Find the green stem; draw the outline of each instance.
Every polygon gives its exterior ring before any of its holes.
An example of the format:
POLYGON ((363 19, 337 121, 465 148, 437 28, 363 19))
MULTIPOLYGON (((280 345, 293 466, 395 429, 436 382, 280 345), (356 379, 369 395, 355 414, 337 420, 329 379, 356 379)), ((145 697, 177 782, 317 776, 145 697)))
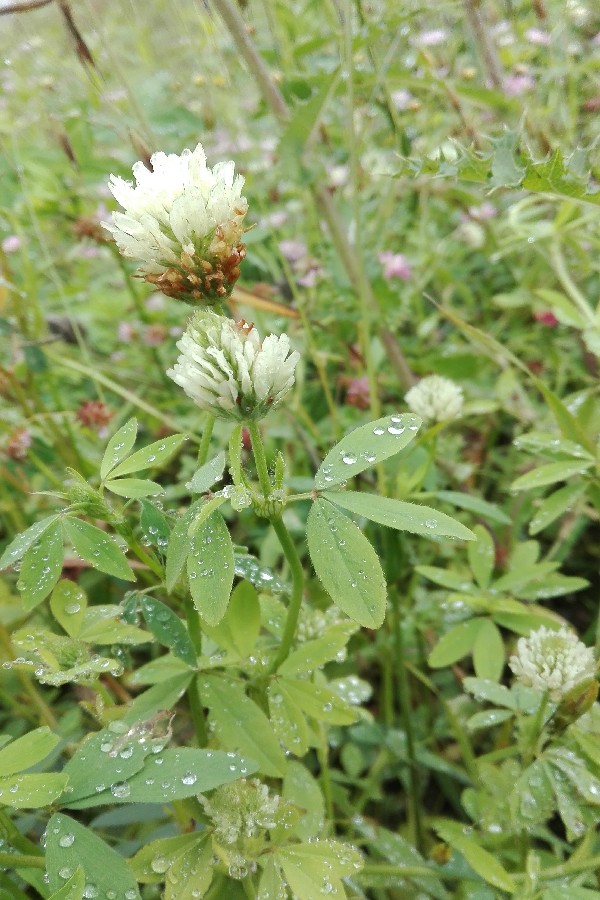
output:
POLYGON ((334 822, 334 807, 330 773, 329 770, 329 748, 327 738, 327 731, 324 724, 320 722, 319 729, 319 735, 320 739, 317 749, 317 753, 319 764, 321 771, 321 783, 323 795, 325 803, 326 819, 332 829, 334 822))
MULTIPOLYGON (((188 687, 187 694, 190 710, 196 733, 197 742, 200 747, 206 746, 208 738, 203 707, 200 700, 198 680, 200 676, 195 676, 188 687)), ((184 602, 184 606, 189 634, 197 658, 202 654, 202 633, 199 616, 191 597, 187 597, 184 602)))
POLYGON ((198 457, 197 461, 199 466, 202 466, 207 461, 210 444, 215 422, 215 417, 208 413, 206 419, 198 452, 198 457))
POLYGON ((560 245, 557 240, 552 243, 550 260, 553 268, 564 289, 573 302, 577 307, 586 321, 592 325, 596 322, 593 311, 585 298, 573 281, 567 268, 565 260, 560 245))
MULTIPOLYGON (((429 877, 437 879, 441 877, 447 877, 445 874, 441 876, 440 872, 425 866, 398 866, 391 864, 365 864, 361 870, 361 874, 366 875, 384 876, 404 878, 429 877)), ((458 876, 447 876, 450 877, 460 877, 458 876)))
POLYGON ((399 704, 406 736, 409 771, 408 813, 416 847, 421 853, 423 849, 423 834, 419 785, 418 768, 416 757, 414 734, 412 724, 412 707, 410 686, 404 662, 404 646, 400 615, 399 598, 393 591, 392 598, 392 622, 396 667, 397 685, 399 704))
POLYGON ((243 426, 240 424, 234 428, 230 436, 229 445, 229 463, 231 476, 235 485, 244 485, 241 463, 241 436, 243 426))
POLYGON ((21 868, 45 868, 45 861, 43 856, 39 856, 20 854, 15 854, 7 852, 0 852, 0 866, 14 869, 21 868))
POLYGON ((282 519, 278 518, 271 523, 275 531, 289 566, 292 578, 292 594, 289 605, 284 630, 279 649, 269 668, 269 674, 275 672, 288 657, 295 634, 303 596, 304 586, 304 575, 301 562, 291 537, 282 519))
POLYGON ((242 885, 247 898, 250 900, 255 900, 256 896, 256 892, 254 886, 251 875, 249 875, 243 879, 242 885))
POLYGON ((272 487, 268 472, 268 467, 262 439, 258 425, 255 421, 250 421, 245 424, 250 434, 258 479, 263 494, 265 498, 269 497, 272 491, 272 487))

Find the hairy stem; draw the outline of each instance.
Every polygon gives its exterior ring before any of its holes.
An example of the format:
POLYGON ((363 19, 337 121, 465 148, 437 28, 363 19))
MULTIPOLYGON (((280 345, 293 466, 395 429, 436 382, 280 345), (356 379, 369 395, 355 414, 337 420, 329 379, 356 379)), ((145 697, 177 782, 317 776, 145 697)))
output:
POLYGON ((265 498, 269 497, 272 491, 272 487, 269 476, 268 467, 261 434, 258 424, 254 421, 250 421, 246 423, 251 439, 253 453, 260 487, 265 498))

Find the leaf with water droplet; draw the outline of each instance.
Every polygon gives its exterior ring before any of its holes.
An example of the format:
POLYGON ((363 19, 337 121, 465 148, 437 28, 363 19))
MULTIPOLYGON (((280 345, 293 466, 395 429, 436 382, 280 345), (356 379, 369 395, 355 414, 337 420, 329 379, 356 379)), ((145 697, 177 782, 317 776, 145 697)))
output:
POLYGON ((303 757, 308 751, 310 743, 310 731, 304 713, 300 707, 283 686, 283 690, 280 690, 280 681, 269 684, 268 692, 269 712, 271 724, 278 739, 287 751, 299 757, 303 757))
POLYGON ((517 478, 510 486, 510 490, 515 491, 529 490, 535 488, 568 480, 576 475, 584 474, 590 467, 594 465, 593 461, 580 460, 569 462, 564 461, 544 464, 532 470, 517 478))
POLYGON ((60 738, 51 732, 47 725, 27 733, 23 736, 11 741, 8 745, 0 749, 0 776, 9 776, 25 770, 40 762, 49 755, 59 742, 60 738))
POLYGON ((129 499, 137 499, 164 493, 164 488, 159 484, 150 480, 130 478, 115 479, 106 480, 105 485, 106 489, 119 496, 129 499))
POLYGON ((305 680, 281 677, 278 681, 279 689, 287 694, 306 715, 317 720, 338 725, 349 725, 357 720, 357 711, 349 706, 336 694, 324 687, 305 680))
POLYGON ((136 880, 125 859, 92 831, 74 819, 61 813, 55 813, 48 823, 46 834, 46 861, 50 890, 57 891, 63 887, 65 882, 64 873, 68 871, 70 877, 81 866, 85 876, 85 885, 93 885, 97 890, 97 898, 106 898, 110 891, 114 891, 118 898, 131 897, 131 900, 141 900, 136 880), (68 846, 61 846, 60 838, 68 833, 73 835, 74 841, 68 846))
POLYGON ((318 499, 312 504, 307 523, 307 536, 310 555, 316 574, 336 605, 358 624, 371 628, 379 628, 385 616, 386 600, 386 585, 380 562, 372 546, 360 530, 351 520, 325 499, 318 499))
POLYGON ((327 628, 323 635, 313 640, 303 642, 298 648, 291 652, 287 659, 283 662, 278 671, 282 675, 293 675, 316 670, 331 660, 335 659, 337 655, 346 645, 350 637, 356 630, 356 625, 351 622, 339 622, 327 628))
POLYGON ((225 466, 225 454, 223 450, 216 456, 207 462, 197 470, 190 481, 187 486, 192 494, 204 493, 222 478, 225 466))
POLYGON ((423 505, 415 503, 409 503, 372 494, 353 492, 328 492, 323 493, 323 497, 349 511, 388 527, 434 538, 449 537, 464 540, 474 540, 475 536, 472 531, 450 516, 423 505))
POLYGON ((133 857, 129 864, 138 882, 145 884, 159 884, 165 880, 165 874, 176 859, 187 851, 192 850, 199 854, 202 845, 206 843, 208 837, 208 833, 193 832, 155 840, 145 844, 133 857), (163 861, 160 866, 155 865, 157 860, 163 861))
POLYGON ((576 482, 564 486, 550 494, 537 508, 529 526, 529 533, 535 536, 550 525, 566 512, 571 510, 585 494, 587 489, 586 483, 576 482))
POLYGON ((437 820, 433 826, 443 841, 449 844, 452 848, 462 854, 468 863, 483 880, 495 887, 513 894, 515 893, 515 885, 510 874, 506 871, 497 858, 480 846, 475 839, 465 835, 463 826, 456 822, 448 820, 437 820))
POLYGON ((483 623, 488 621, 480 617, 476 617, 453 627, 441 637, 429 655, 428 664, 433 668, 442 668, 454 663, 471 653, 478 633, 483 623))
POLYGON ((57 513, 43 519, 31 526, 25 531, 16 536, 12 542, 7 546, 0 558, 0 571, 15 564, 24 556, 27 551, 41 536, 50 527, 61 517, 57 513))
POLYGON ((135 452, 112 470, 111 477, 113 478, 150 468, 158 468, 167 462, 179 449, 187 438, 187 434, 176 434, 155 442, 135 452))
POLYGON ((73 874, 63 886, 49 897, 48 900, 81 900, 85 887, 85 876, 83 868, 80 865, 73 874))
POLYGON ((40 808, 48 806, 64 793, 68 783, 68 777, 62 773, 33 773, 35 774, 15 775, 0 779, 0 804, 11 806, 18 809, 40 808))
MULTIPOLYGON (((123 757, 117 752, 111 756, 112 749, 123 736, 106 728, 101 731, 90 735, 82 744, 63 769, 63 773, 69 777, 70 792, 65 799, 65 805, 74 809, 90 807, 113 801, 104 800, 99 801, 100 794, 112 784, 128 779, 143 768, 145 757, 152 752, 148 743, 143 744, 134 738, 129 742, 122 742, 122 749, 131 747, 131 755, 123 757)), ((124 723, 123 727, 125 735, 130 726, 124 723)))
POLYGON ((59 582, 54 589, 50 601, 50 607, 55 619, 70 637, 78 637, 87 607, 87 597, 83 589, 75 582, 65 579, 59 582))
POLYGON ((199 900, 209 888, 213 878, 213 868, 214 852, 211 840, 206 840, 203 847, 191 847, 177 857, 170 869, 165 884, 164 900, 199 900))
POLYGON ((98 528, 82 520, 71 517, 65 517, 62 522, 66 538, 71 542, 76 552, 94 567, 112 576, 129 581, 135 581, 135 576, 129 566, 126 556, 111 536, 98 528))
POLYGON ((59 522, 55 522, 46 529, 38 541, 31 546, 24 555, 17 586, 20 592, 24 608, 29 611, 34 608, 52 591, 62 572, 63 560, 63 542, 62 533, 59 522))
POLYGON ((357 428, 347 435, 331 449, 321 464, 315 476, 314 484, 316 489, 323 490, 343 482, 372 466, 394 455, 404 448, 415 438, 422 421, 419 417, 409 414, 402 414, 384 417, 357 428))
POLYGON ((340 879, 357 874, 363 863, 361 854, 351 845, 331 840, 319 840, 309 843, 291 844, 276 850, 274 856, 281 866, 292 890, 300 900, 314 900, 322 896, 342 900, 346 895, 340 879))
POLYGON ((215 676, 206 675, 200 679, 200 691, 203 703, 209 708, 209 719, 214 724, 216 733, 223 744, 240 751, 258 764, 262 772, 273 777, 281 777, 285 772, 286 760, 268 718, 259 706, 247 697, 243 689, 234 683, 215 676))
POLYGON ((146 499, 139 499, 141 511, 140 520, 140 525, 145 541, 155 546, 163 553, 165 553, 168 543, 170 535, 170 529, 166 518, 160 509, 153 503, 146 499))
POLYGON ((135 442, 137 434, 138 424, 136 418, 131 418, 111 437, 108 443, 101 463, 100 474, 102 480, 124 459, 131 450, 135 442))
POLYGON ((166 567, 166 584, 167 590, 170 594, 176 585, 183 570, 190 550, 189 529, 197 515, 204 501, 198 500, 190 506, 173 527, 167 548, 166 567))
POLYGON ((160 601, 150 596, 144 596, 139 600, 143 616, 151 632, 160 643, 171 649, 173 653, 184 661, 191 667, 195 667, 197 660, 193 645, 187 630, 182 620, 167 606, 160 601))
POLYGON ((468 556, 471 569, 480 588, 486 590, 489 586, 495 563, 495 545, 492 537, 487 529, 480 525, 475 525, 473 531, 477 539, 468 545, 468 556))
POLYGON ((230 598, 234 575, 234 551, 228 528, 221 514, 215 511, 194 531, 191 542, 191 546, 187 561, 187 569, 190 589, 194 605, 202 618, 210 625, 217 625, 225 614, 230 598))

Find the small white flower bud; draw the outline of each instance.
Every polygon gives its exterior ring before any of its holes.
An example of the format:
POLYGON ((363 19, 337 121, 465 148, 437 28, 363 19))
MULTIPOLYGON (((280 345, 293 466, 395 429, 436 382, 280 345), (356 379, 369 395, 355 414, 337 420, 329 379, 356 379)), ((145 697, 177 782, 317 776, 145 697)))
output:
POLYGON ((531 687, 543 692, 548 691, 553 702, 557 702, 578 684, 595 676, 597 667, 593 650, 582 643, 575 633, 563 626, 557 631, 542 626, 527 637, 520 638, 517 643, 517 653, 509 659, 509 666, 519 681, 526 686, 531 687))
POLYGON ((422 379, 407 392, 405 400, 411 411, 426 421, 437 422, 445 421, 460 416, 463 408, 463 393, 461 388, 453 381, 442 376, 432 375, 422 379))
POLYGON ((286 334, 279 336, 270 335, 261 343, 259 334, 254 326, 243 321, 237 322, 208 310, 195 314, 177 345, 181 353, 176 363, 167 373, 200 408, 218 417, 240 421, 256 420, 265 416, 270 409, 278 406, 294 384, 294 371, 300 356, 297 351, 290 352, 290 341, 286 334))
POLYGON ((123 255, 141 262, 140 275, 166 294, 192 304, 209 304, 218 302, 229 295, 239 275, 239 265, 245 255, 245 247, 240 241, 243 231, 243 220, 247 210, 247 200, 240 195, 244 182, 243 176, 234 176, 234 162, 222 162, 209 169, 203 147, 199 143, 194 151, 184 150, 181 155, 156 153, 151 156, 152 172, 140 161, 133 166, 135 185, 111 174, 110 190, 125 211, 112 213, 112 222, 102 224, 111 233, 123 255))

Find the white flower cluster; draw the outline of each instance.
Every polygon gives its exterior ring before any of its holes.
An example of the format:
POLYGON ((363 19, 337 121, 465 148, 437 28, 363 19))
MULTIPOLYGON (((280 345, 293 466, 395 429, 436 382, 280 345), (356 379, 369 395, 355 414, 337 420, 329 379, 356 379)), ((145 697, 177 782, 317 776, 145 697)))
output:
POLYGON ((294 371, 299 359, 298 351, 290 352, 290 342, 286 333, 280 336, 270 335, 262 343, 255 327, 243 321, 237 322, 208 310, 195 314, 177 345, 181 353, 174 367, 166 372, 201 409, 221 418, 243 421, 260 419, 280 403, 294 384, 294 371))
POLYGON ((552 701, 557 702, 578 684, 595 676, 597 666, 593 650, 582 643, 575 634, 564 626, 557 631, 542 626, 527 637, 520 638, 517 643, 517 653, 509 659, 510 668, 522 684, 544 692, 549 691, 552 701))
POLYGON ((405 399, 411 411, 426 421, 439 422, 457 418, 461 414, 463 407, 463 393, 461 388, 453 381, 442 376, 432 375, 422 379, 407 392, 405 399))
POLYGON ((234 175, 234 162, 220 162, 212 169, 207 166, 203 148, 199 143, 194 151, 184 150, 181 155, 158 152, 151 156, 152 172, 140 161, 133 166, 136 185, 111 175, 110 190, 125 211, 112 213, 112 221, 103 225, 111 233, 123 255, 141 262, 140 274, 164 293, 193 304, 218 302, 229 295, 239 275, 239 265, 245 255, 245 247, 240 241, 243 231, 243 220, 247 210, 247 200, 241 196, 244 178, 234 175))
POLYGON ((216 789, 210 799, 200 796, 199 799, 207 815, 212 819, 215 829, 215 836, 223 843, 229 845, 255 837, 259 831, 273 829, 276 825, 276 816, 280 799, 279 795, 270 793, 268 787, 256 779, 247 780, 243 779, 216 789))

